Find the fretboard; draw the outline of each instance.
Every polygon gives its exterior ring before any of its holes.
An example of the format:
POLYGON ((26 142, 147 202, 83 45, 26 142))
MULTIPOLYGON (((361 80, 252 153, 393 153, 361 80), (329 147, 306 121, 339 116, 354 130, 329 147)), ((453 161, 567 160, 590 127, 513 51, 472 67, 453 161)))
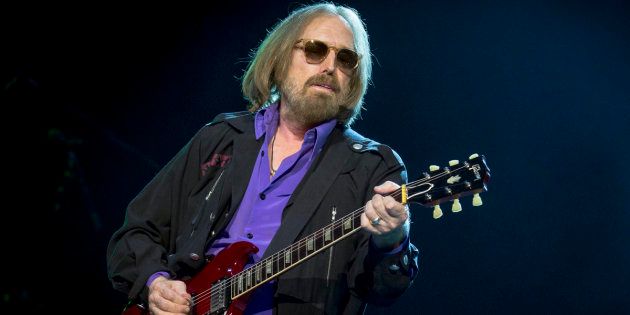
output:
MULTIPOLYGON (((363 206, 285 248, 266 258, 226 280, 221 285, 214 293, 220 293, 233 300, 249 292, 264 283, 271 280, 308 259, 361 229, 361 216, 364 211, 363 206)), ((389 195, 402 204, 407 204, 410 200, 427 206, 434 206, 446 200, 451 200, 470 194, 476 194, 477 198, 479 193, 487 190, 485 183, 489 181, 490 175, 484 157, 474 153, 468 160, 460 164, 455 160, 449 162, 449 167, 433 169, 422 178, 396 189, 389 195)), ((473 199, 473 205, 481 205, 481 201, 473 199)), ((434 218, 440 217, 434 214, 434 218)))
POLYGON ((328 248, 334 244, 357 231, 361 229, 361 223, 360 219, 363 212, 363 207, 339 219, 285 248, 262 260, 230 278, 227 285, 232 300, 237 298, 247 293, 268 281, 272 280, 276 277, 310 258, 316 254, 328 248))

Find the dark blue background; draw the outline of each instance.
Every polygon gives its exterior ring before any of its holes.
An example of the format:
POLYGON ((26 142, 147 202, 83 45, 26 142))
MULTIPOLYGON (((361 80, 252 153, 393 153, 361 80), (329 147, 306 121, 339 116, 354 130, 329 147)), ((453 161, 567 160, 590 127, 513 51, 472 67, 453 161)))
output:
MULTIPOLYGON (((360 12, 368 27, 375 61, 373 82, 366 97, 366 109, 354 129, 397 150, 405 161, 412 181, 431 164, 445 165, 449 159, 465 159, 474 151, 486 155, 493 176, 481 208, 471 208, 469 198, 463 201, 464 211, 458 214, 447 212, 440 221, 431 220, 431 209, 413 205, 412 241, 421 249, 420 277, 390 310, 370 309, 369 314, 404 313, 630 313, 630 213, 627 205, 630 120, 630 7, 624 2, 475 2, 463 1, 381 2, 347 1, 360 12)), ((238 78, 243 73, 249 55, 276 22, 297 6, 295 1, 259 2, 233 1, 228 5, 167 6, 138 9, 114 6, 93 8, 25 7, 3 11, 2 83, 4 162, 3 253, 2 310, 17 309, 23 313, 52 310, 109 314, 118 312, 126 299, 110 287, 105 268, 105 250, 109 237, 122 223, 126 204, 204 123, 218 113, 245 109, 238 78)))

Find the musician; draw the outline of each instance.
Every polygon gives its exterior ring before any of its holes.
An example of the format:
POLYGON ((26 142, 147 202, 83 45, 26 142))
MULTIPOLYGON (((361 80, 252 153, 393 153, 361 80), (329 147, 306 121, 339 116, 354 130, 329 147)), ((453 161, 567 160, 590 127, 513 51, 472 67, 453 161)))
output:
POLYGON ((409 241, 409 214, 408 207, 389 195, 406 182, 406 170, 399 156, 392 149, 355 133, 350 127, 360 111, 371 73, 371 55, 366 30, 357 12, 351 8, 323 3, 299 8, 277 24, 257 50, 242 80, 242 92, 251 104, 248 111, 219 115, 198 131, 190 141, 129 204, 124 225, 112 236, 107 253, 108 273, 115 289, 125 292, 130 298, 148 302, 149 310, 155 314, 184 314, 190 312, 193 300, 182 280, 192 277, 228 245, 238 241, 249 241, 260 250, 250 257, 250 264, 269 256, 354 211, 362 208, 359 230, 254 290, 246 305, 246 313, 279 314, 341 313, 346 314, 363 313, 367 304, 389 305, 409 287, 417 273, 417 250, 409 241))

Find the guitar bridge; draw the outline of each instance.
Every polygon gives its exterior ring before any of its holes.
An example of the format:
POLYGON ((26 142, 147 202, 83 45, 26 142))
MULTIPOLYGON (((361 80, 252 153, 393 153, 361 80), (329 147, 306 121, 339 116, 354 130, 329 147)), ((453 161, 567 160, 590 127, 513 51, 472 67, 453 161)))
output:
POLYGON ((227 291, 226 280, 220 280, 213 285, 212 284, 210 295, 210 314, 221 314, 228 308, 227 291))

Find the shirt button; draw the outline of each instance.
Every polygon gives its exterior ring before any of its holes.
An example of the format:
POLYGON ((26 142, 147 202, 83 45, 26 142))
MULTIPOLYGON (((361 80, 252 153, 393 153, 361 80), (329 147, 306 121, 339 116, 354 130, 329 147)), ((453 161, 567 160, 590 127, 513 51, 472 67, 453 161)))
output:
POLYGON ((363 145, 359 143, 356 143, 351 146, 356 150, 359 150, 363 148, 363 145))
POLYGON ((259 196, 261 200, 265 200, 266 197, 264 193, 260 193, 259 196))
POLYGON ((253 238, 253 234, 251 233, 247 233, 247 237, 248 239, 252 239, 253 238))
POLYGON ((199 255, 195 253, 191 253, 189 256, 193 261, 196 261, 200 259, 200 256, 199 255))

